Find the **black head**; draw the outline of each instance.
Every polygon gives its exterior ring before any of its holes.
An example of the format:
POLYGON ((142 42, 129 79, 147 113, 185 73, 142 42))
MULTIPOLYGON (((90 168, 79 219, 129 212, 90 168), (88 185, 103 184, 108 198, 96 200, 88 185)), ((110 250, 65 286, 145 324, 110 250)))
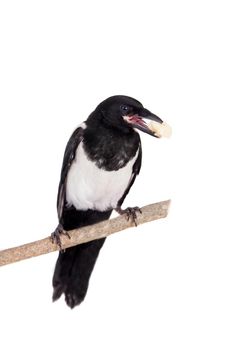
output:
POLYGON ((157 137, 156 133, 150 129, 145 120, 146 119, 152 120, 158 123, 164 123, 161 119, 151 112, 143 107, 141 103, 135 99, 127 96, 120 95, 116 95, 108 98, 99 104, 93 114, 88 118, 93 120, 97 114, 102 123, 109 127, 113 127, 127 133, 133 129, 136 128, 153 136, 157 137))

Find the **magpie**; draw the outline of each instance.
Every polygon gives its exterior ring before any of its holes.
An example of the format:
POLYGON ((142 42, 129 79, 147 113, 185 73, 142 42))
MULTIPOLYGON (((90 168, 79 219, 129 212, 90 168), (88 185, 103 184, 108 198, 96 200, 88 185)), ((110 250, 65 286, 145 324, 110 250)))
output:
MULTIPOLYGON (((57 198, 58 225, 52 235, 52 239, 61 247, 60 234, 66 234, 70 230, 94 224, 109 218, 113 210, 121 214, 125 214, 136 223, 136 212, 141 210, 137 207, 122 209, 121 207, 135 180, 140 171, 142 155, 141 141, 137 129, 152 136, 158 137, 162 136, 145 121, 150 119, 155 125, 160 125, 164 122, 157 116, 144 107, 140 102, 133 98, 121 95, 117 95, 108 98, 99 104, 86 120, 72 134, 67 144, 64 155, 57 198)), ((64 251, 60 250, 58 258, 56 263, 52 282, 53 286, 53 301, 57 301, 64 292, 67 305, 72 308, 80 304, 86 296, 90 277, 100 250, 105 242, 105 237, 96 240, 69 248, 64 251)))

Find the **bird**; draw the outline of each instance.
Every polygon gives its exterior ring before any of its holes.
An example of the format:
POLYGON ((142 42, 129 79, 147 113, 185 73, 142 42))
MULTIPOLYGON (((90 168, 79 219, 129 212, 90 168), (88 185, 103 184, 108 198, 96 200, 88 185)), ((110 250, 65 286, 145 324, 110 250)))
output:
POLYGON ((69 140, 65 149, 58 189, 57 200, 58 225, 52 234, 52 240, 59 245, 60 249, 55 267, 52 281, 53 289, 53 301, 57 301, 64 293, 66 303, 71 309, 83 302, 88 289, 90 277, 101 249, 106 238, 102 238, 62 250, 60 235, 64 234, 68 235, 67 231, 98 223, 109 218, 114 209, 120 215, 126 214, 126 218, 136 222, 137 215, 141 215, 139 207, 130 207, 122 210, 122 205, 140 171, 142 156, 142 149, 139 131, 146 133, 157 138, 161 136, 154 128, 150 127, 149 121, 158 126, 158 130, 163 123, 162 119, 148 110, 137 100, 131 97, 122 95, 114 95, 102 101, 83 123, 76 128, 69 140))

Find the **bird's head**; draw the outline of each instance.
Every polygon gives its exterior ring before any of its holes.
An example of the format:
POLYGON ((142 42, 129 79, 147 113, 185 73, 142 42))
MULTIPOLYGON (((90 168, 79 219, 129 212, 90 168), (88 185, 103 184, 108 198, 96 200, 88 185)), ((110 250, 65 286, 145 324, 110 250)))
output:
POLYGON ((151 112, 147 109, 137 100, 127 96, 120 95, 116 95, 108 98, 102 102, 97 106, 96 110, 101 116, 102 122, 107 126, 116 128, 124 132, 128 132, 135 128, 141 130, 141 131, 156 137, 163 137, 161 136, 169 137, 171 132, 171 128, 165 123, 156 115, 151 112))

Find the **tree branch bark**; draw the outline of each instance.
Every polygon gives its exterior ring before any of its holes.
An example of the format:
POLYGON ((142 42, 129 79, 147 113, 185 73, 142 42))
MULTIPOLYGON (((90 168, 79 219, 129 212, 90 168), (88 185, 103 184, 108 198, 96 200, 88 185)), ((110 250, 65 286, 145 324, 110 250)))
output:
MULTIPOLYGON (((70 239, 62 234, 61 239, 63 249, 80 244, 97 239, 105 237, 133 226, 135 224, 126 220, 125 215, 109 220, 103 221, 97 224, 80 228, 76 230, 69 231, 70 239)), ((55 251, 59 249, 57 245, 52 243, 50 237, 48 237, 34 242, 0 251, 0 266, 1 266, 15 262, 55 251)), ((141 208, 142 214, 137 214, 137 223, 138 225, 165 217, 167 216, 170 203, 170 200, 148 205, 141 208)))

